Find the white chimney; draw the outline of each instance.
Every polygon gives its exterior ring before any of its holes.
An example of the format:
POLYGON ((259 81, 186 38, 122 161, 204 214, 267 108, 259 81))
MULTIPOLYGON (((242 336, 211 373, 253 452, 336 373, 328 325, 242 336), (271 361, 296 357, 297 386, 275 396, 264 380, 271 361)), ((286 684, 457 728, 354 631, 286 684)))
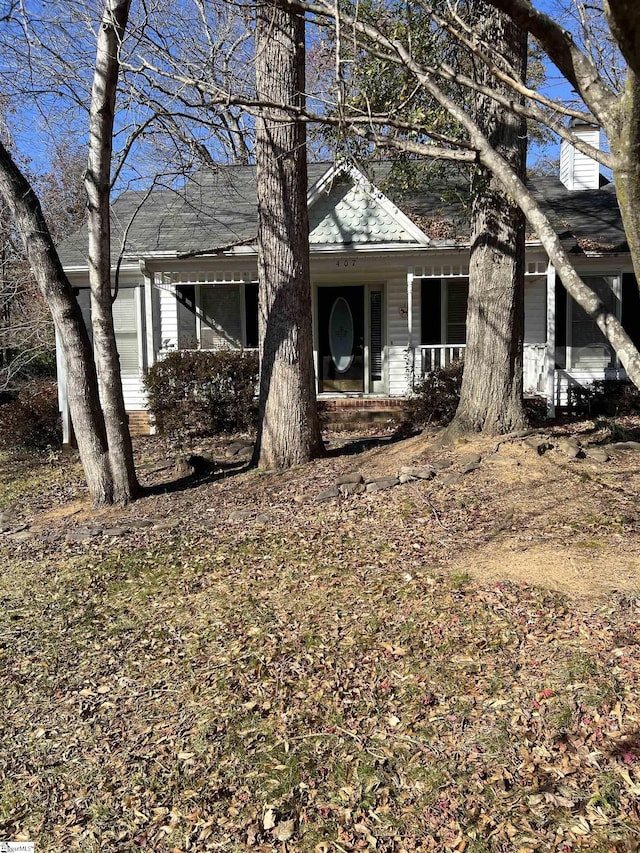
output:
MULTIPOLYGON (((569 190, 599 189, 600 184, 600 166, 597 161, 577 150, 570 143, 563 139, 561 143, 560 160, 560 181, 569 190)), ((569 126, 576 137, 595 148, 600 150, 600 128, 597 126, 574 118, 569 126)))

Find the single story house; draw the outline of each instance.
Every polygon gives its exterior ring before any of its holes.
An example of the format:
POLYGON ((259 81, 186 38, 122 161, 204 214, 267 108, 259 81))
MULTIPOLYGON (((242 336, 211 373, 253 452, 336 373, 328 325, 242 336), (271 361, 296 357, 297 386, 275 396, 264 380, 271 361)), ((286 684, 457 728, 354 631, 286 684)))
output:
MULTIPOLYGON (((469 232, 461 184, 429 182, 424 193, 383 191, 390 166, 379 163, 368 177, 352 166, 316 163, 309 165, 310 248, 317 395, 338 405, 391 406, 399 404, 418 377, 464 354, 468 278, 469 232)), ((118 293, 113 308, 126 405, 133 432, 150 431, 142 377, 154 362, 175 349, 256 348, 257 342, 256 192, 254 166, 230 166, 199 171, 183 188, 123 193, 112 205, 114 267, 125 234, 118 293)), ((602 179, 597 163, 563 143, 559 177, 539 177, 529 182, 558 230, 580 273, 615 309, 630 334, 640 344, 640 299, 613 186, 602 179)), ((613 353, 597 327, 566 294, 536 237, 527 239, 525 295, 524 392, 545 396, 549 412, 567 402, 568 387, 606 377, 625 377, 613 353)), ((86 235, 79 231, 60 246, 61 259, 89 322, 86 235)), ((64 374, 59 363, 60 402, 66 441, 70 433, 64 374)), ((586 125, 578 130, 589 142, 598 142, 599 130, 586 125)))

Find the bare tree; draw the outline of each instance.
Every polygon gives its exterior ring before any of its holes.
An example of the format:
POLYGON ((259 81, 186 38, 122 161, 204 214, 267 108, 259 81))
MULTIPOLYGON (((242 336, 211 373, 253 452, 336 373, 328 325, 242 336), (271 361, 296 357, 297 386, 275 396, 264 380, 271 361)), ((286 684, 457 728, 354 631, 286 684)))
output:
POLYGON ((119 62, 119 51, 127 24, 131 0, 107 0, 98 34, 94 79, 92 88, 89 124, 89 155, 85 181, 88 203, 88 255, 94 351, 107 435, 115 502, 126 503, 136 497, 138 490, 131 442, 120 376, 120 362, 116 344, 112 311, 112 304, 116 294, 112 292, 110 207, 111 186, 112 145, 119 62))
POLYGON ((118 54, 129 12, 129 0, 106 0, 98 37, 89 127, 90 153, 86 185, 89 198, 90 246, 89 250, 95 349, 102 393, 99 397, 93 350, 73 291, 63 271, 36 194, 5 148, 0 153, 1 178, 0 191, 10 209, 25 246, 29 262, 42 294, 52 314, 62 349, 66 372, 69 404, 81 458, 94 504, 126 502, 135 497, 137 489, 131 445, 124 407, 111 310, 112 303, 109 210, 111 157, 115 101, 119 66, 118 54))
POLYGON ((256 85, 258 98, 285 107, 265 109, 258 119, 256 146, 258 207, 259 330, 261 365, 257 457, 261 466, 283 468, 306 461, 319 454, 323 448, 316 405, 312 342, 311 293, 309 261, 305 124, 300 120, 291 121, 286 107, 300 108, 304 103, 304 16, 290 10, 280 0, 256 3, 256 85))
POLYGON ((3 144, 0 141, 0 192, 9 208, 22 239, 31 268, 58 330, 67 371, 69 406, 76 429, 79 450, 91 497, 96 506, 113 501, 113 485, 103 416, 99 401, 97 379, 89 337, 71 286, 63 270, 42 212, 37 196, 3 144))

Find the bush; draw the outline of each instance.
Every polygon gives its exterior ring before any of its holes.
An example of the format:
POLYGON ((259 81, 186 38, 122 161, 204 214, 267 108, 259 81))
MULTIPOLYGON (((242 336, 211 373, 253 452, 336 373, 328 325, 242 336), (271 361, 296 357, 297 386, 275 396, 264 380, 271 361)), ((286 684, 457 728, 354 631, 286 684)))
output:
POLYGON ((255 396, 258 374, 258 357, 256 353, 230 350, 213 351, 173 352, 154 365, 144 379, 151 414, 160 433, 180 436, 190 434, 210 435, 226 432, 245 431, 255 426, 257 415, 255 396))
POLYGON ((636 413, 640 412, 640 391, 629 381, 605 379, 595 381, 586 386, 570 386, 568 390, 568 398, 569 406, 580 412, 590 415, 596 415, 611 416, 636 413))
POLYGON ((60 446, 62 439, 60 417, 58 406, 56 383, 50 380, 34 379, 22 385, 16 398, 11 399, 0 406, 0 446, 7 448, 20 448, 28 450, 42 450, 47 448, 60 446))
POLYGON ((406 405, 407 421, 412 427, 423 428, 429 425, 444 426, 451 422, 455 414, 459 401, 463 370, 463 360, 458 360, 443 368, 439 368, 429 373, 415 385, 406 405))

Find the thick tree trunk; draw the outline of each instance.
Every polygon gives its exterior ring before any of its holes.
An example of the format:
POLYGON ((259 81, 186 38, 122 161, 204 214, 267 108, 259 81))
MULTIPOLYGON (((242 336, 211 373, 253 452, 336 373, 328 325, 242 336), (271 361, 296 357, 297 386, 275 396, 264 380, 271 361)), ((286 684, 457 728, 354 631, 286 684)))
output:
POLYGON ((123 398, 119 358, 116 345, 112 313, 110 217, 110 181, 115 103, 119 67, 118 52, 128 19, 130 0, 107 0, 98 36, 95 71, 91 97, 89 158, 85 181, 88 199, 89 275, 95 357, 107 435, 114 488, 114 501, 126 504, 137 496, 138 488, 135 472, 132 447, 123 398))
MULTIPOLYGON (((474 175, 472 193, 473 204, 467 321, 467 342, 460 402, 448 434, 483 431, 488 434, 503 434, 524 427, 525 417, 522 400, 523 316, 525 235, 525 219, 520 209, 506 194, 498 180, 485 167, 479 167, 474 175)), ((524 177, 526 154, 526 129, 522 120, 501 108, 490 97, 478 96, 476 104, 476 120, 491 144, 520 176, 524 177)), ((523 79, 526 70, 527 38, 507 16, 480 5, 479 14, 483 19, 482 36, 500 51, 509 66, 520 71, 523 79)), ((481 65, 478 74, 484 84, 490 75, 481 65)))
POLYGON ((61 343, 66 373, 69 406, 75 429, 80 456, 92 501, 96 505, 112 503, 113 488, 104 422, 99 400, 97 382, 91 345, 79 307, 59 259, 35 193, 13 161, 8 152, 0 142, 0 192, 9 206, 21 237, 33 272, 41 292, 51 312, 61 343))
MULTIPOLYGON (((285 110, 269 109, 257 120, 256 151, 258 211, 259 330, 261 366, 258 440, 256 446, 256 458, 262 467, 283 468, 304 462, 320 454, 323 448, 317 411, 312 346, 311 296, 308 238, 306 131, 304 123, 290 119, 285 110)), ((270 4, 256 4, 256 82, 258 98, 285 105, 302 106, 304 101, 304 17, 289 11, 277 0, 270 4)))
POLYGON ((614 118, 607 130, 611 150, 615 158, 613 171, 618 202, 637 279, 640 285, 640 81, 630 69, 627 76, 626 88, 615 110, 613 110, 614 118))

